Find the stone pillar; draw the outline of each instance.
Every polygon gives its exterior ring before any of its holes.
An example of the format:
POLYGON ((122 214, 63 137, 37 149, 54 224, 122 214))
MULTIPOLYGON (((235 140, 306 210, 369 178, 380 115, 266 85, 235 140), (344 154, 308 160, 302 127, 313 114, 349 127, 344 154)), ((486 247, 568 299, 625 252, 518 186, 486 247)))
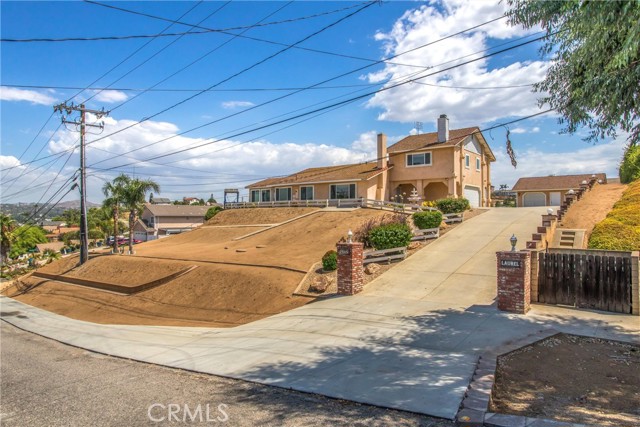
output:
POLYGON ((499 310, 521 314, 525 314, 529 311, 531 299, 531 253, 527 251, 511 252, 503 251, 497 253, 497 301, 499 310))
POLYGON ((363 287, 363 243, 357 242, 347 243, 349 242, 337 243, 337 252, 338 256, 337 263, 337 293, 340 295, 353 295, 362 291, 363 287))

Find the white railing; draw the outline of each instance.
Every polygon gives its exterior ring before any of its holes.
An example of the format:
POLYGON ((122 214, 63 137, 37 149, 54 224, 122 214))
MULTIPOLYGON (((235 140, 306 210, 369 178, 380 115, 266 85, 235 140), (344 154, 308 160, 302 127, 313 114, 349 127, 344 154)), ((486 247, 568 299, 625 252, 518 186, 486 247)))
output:
POLYGON ((371 199, 358 198, 356 199, 333 199, 282 201, 256 202, 238 202, 225 204, 225 209, 252 208, 292 207, 340 207, 345 208, 364 207, 378 209, 390 210, 398 212, 411 213, 420 211, 437 210, 436 208, 386 201, 382 201, 371 199))

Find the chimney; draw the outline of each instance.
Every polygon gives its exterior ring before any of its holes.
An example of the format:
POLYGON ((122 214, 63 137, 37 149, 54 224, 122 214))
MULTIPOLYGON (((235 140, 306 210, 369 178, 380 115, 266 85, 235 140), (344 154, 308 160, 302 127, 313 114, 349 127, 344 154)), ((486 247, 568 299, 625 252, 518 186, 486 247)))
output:
POLYGON ((377 166, 380 170, 387 165, 387 136, 383 133, 377 134, 377 166))
POLYGON ((449 138, 449 120, 446 114, 441 114, 437 121, 438 142, 441 143, 446 142, 449 138))

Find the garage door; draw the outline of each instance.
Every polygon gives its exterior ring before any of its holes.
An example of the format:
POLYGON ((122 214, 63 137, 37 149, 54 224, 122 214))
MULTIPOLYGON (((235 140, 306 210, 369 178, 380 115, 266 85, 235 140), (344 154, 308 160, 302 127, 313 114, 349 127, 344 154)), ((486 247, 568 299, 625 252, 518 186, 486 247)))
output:
POLYGON ((561 204, 561 193, 559 192, 551 192, 550 195, 550 206, 560 206, 561 204))
POLYGON ((479 207, 480 205, 480 190, 474 187, 465 186, 464 191, 464 197, 469 200, 471 207, 479 207))
POLYGON ((523 196, 523 206, 525 207, 546 206, 546 198, 544 193, 525 193, 523 196))

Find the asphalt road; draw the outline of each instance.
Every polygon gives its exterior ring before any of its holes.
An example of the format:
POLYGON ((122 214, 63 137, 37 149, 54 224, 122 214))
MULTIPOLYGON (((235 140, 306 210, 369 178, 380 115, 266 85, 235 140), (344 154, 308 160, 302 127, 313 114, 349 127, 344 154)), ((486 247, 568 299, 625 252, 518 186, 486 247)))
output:
POLYGON ((399 411, 389 410, 256 384, 162 367, 101 355, 59 343, 18 329, 0 321, 0 423, 4 426, 150 426, 173 425, 284 426, 346 425, 351 426, 454 426, 451 422, 399 411))

